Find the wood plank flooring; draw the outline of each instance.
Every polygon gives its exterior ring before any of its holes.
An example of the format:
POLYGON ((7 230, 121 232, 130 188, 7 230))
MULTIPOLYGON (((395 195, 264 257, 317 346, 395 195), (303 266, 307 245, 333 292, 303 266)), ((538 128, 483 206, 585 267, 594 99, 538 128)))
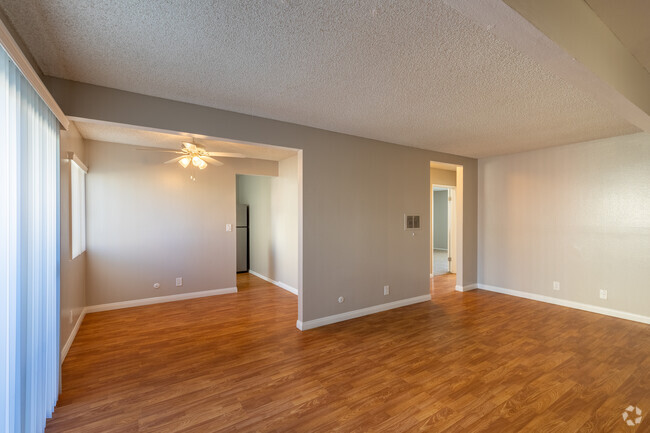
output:
POLYGON ((46 432, 228 432, 232 431, 323 432, 409 432, 413 431, 512 432, 650 432, 650 326, 642 324, 478 290, 462 293, 454 292, 454 275, 436 277, 433 300, 304 332, 296 330, 297 297, 246 273, 238 278, 239 293, 87 315, 63 366, 63 392, 46 432), (630 404, 643 409, 644 421, 636 427, 627 427, 621 413, 630 404))

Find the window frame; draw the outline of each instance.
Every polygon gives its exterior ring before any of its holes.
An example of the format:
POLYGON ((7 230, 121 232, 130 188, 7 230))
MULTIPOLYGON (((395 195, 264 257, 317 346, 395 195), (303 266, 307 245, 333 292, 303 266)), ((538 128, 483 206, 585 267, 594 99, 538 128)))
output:
POLYGON ((87 248, 86 241, 86 182, 87 168, 75 154, 71 153, 69 156, 70 162, 70 240, 71 260, 73 260, 85 252, 87 248))

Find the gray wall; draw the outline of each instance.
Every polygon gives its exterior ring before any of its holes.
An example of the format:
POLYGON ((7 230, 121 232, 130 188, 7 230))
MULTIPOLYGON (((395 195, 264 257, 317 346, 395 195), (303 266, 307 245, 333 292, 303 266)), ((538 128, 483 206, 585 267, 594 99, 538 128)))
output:
POLYGON ((647 264, 650 253, 650 134, 643 133, 480 160, 479 229, 479 282, 493 286, 544 295, 646 316, 650 316, 650 269, 647 264), (599 299, 599 289, 608 289, 608 300, 599 299), (553 281, 560 281, 561 291, 552 291, 553 281))
POLYGON ((287 285, 294 289, 298 287, 298 155, 279 162, 278 177, 237 175, 237 202, 249 205, 250 225, 250 269, 273 280, 287 285))
POLYGON ((278 162, 249 159, 221 159, 226 165, 219 167, 210 166, 202 171, 195 170, 196 182, 190 179, 190 169, 183 169, 177 164, 162 164, 170 158, 168 153, 142 152, 130 145, 87 141, 88 172, 87 180, 87 305, 94 305, 191 292, 236 287, 235 173, 277 175, 278 162), (183 286, 175 287, 175 277, 183 277, 183 286), (225 224, 233 224, 233 232, 225 232, 225 224), (155 282, 162 284, 159 289, 152 288, 155 282))
POLYGON ((303 149, 302 160, 302 291, 299 301, 299 320, 305 321, 429 293, 430 243, 430 227, 425 227, 414 236, 403 230, 403 214, 409 212, 417 213, 426 221, 430 221, 430 160, 462 165, 464 178, 462 250, 462 260, 457 283, 463 285, 477 283, 477 203, 478 177, 477 160, 469 158, 418 149, 267 119, 49 77, 47 84, 66 115, 175 131, 183 131, 215 137, 303 149), (391 295, 383 296, 384 284, 391 284, 391 295), (340 305, 337 301, 338 296, 344 296, 346 301, 340 305))
POLYGON ((87 163, 86 148, 84 141, 72 123, 68 131, 60 130, 60 140, 61 162, 60 168, 61 208, 61 243, 60 308, 60 348, 64 347, 83 309, 86 305, 86 252, 71 260, 70 199, 70 163, 67 159, 67 152, 74 152, 82 162, 87 163), (69 319, 72 312, 72 320, 69 319))
POLYGON ((448 191, 434 191, 434 248, 446 250, 448 246, 448 191))

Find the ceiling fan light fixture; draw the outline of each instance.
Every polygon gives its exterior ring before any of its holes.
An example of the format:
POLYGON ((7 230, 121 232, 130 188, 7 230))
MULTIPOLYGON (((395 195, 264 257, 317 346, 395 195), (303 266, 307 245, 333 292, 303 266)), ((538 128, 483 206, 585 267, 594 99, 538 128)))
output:
POLYGON ((188 156, 181 158, 179 161, 180 165, 184 168, 188 168, 186 167, 190 164, 191 160, 189 156, 188 156))
POLYGON ((235 158, 242 158, 246 157, 242 154, 230 152, 207 152, 203 145, 186 142, 182 142, 181 150, 143 149, 137 149, 140 150, 156 150, 156 151, 172 153, 180 155, 165 162, 165 164, 169 164, 177 162, 184 168, 191 166, 196 167, 200 170, 203 170, 207 168, 209 164, 220 166, 225 165, 220 161, 211 157, 214 156, 235 158))

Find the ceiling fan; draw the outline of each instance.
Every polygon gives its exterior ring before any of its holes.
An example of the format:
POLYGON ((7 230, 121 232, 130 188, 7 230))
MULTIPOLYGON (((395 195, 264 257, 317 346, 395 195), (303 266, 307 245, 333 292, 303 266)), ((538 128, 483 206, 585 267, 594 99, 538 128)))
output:
POLYGON ((245 155, 237 153, 221 152, 208 152, 203 145, 197 144, 193 142, 183 142, 179 150, 147 149, 138 149, 140 150, 155 151, 178 154, 181 155, 165 162, 167 164, 177 162, 186 169, 190 164, 202 170, 206 168, 210 164, 217 166, 222 166, 223 163, 213 158, 214 157, 245 158, 245 155))

